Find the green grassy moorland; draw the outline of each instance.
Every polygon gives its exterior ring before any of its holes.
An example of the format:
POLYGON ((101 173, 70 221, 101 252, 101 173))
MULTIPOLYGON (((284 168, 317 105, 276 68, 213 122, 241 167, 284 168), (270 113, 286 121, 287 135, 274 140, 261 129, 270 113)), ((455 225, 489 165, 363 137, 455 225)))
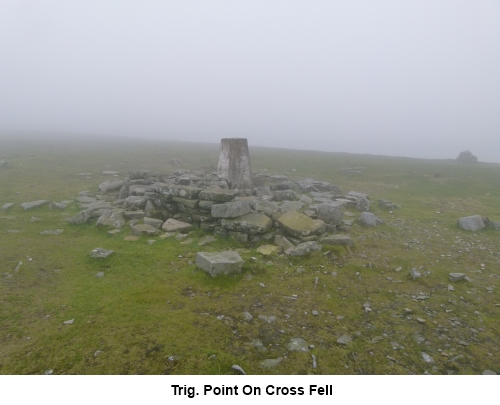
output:
POLYGON ((105 170, 147 169, 166 173, 176 169, 168 163, 173 158, 181 159, 183 168, 217 167, 218 145, 178 143, 166 141, 84 138, 70 142, 63 139, 6 139, 0 141, 0 159, 6 159, 10 165, 0 169, 0 206, 10 201, 16 205, 0 215, 0 372, 4 374, 41 374, 50 369, 55 374, 232 374, 231 365, 238 364, 249 374, 481 374, 486 368, 500 373, 500 232, 492 229, 472 233, 460 230, 455 223, 458 217, 479 214, 500 221, 500 164, 459 164, 448 161, 259 148, 250 146, 254 172, 267 169, 270 174, 287 174, 290 179, 309 177, 339 185, 345 193, 351 191, 368 192, 373 211, 386 222, 371 229, 354 224, 350 233, 356 247, 324 250, 309 257, 261 256, 254 246, 223 239, 202 248, 196 244, 202 233, 195 230, 193 243, 186 245, 172 238, 148 244, 145 236, 134 242, 124 240, 128 225, 115 237, 93 224, 81 226, 66 224, 65 219, 79 211, 75 201, 64 212, 45 207, 25 213, 18 204, 39 199, 58 201, 75 198, 81 190, 96 191, 99 183, 111 177, 100 174, 105 170), (198 250, 215 251, 237 248, 245 262, 242 275, 212 278, 192 264, 198 250), (291 352, 285 347, 291 338, 301 337, 314 347, 308 352, 291 352), (89 252, 96 247, 115 250, 116 254, 103 260, 89 258, 89 252), (453 283, 454 291, 448 291, 449 272, 465 272, 472 280, 453 283), (383 198, 402 205, 392 214, 378 207, 377 200, 383 198), (354 177, 340 174, 341 167, 365 167, 363 173, 354 177), (275 368, 261 369, 261 360, 284 358, 275 368), (345 347, 335 343, 342 334, 349 334, 353 341, 345 347), (423 278, 411 280, 409 269, 422 267, 423 278), (41 230, 63 228, 60 235, 40 235, 41 230), (372 312, 366 313, 361 305, 370 300, 372 312), (422 359, 422 351, 433 357, 433 364, 422 359), (276 316, 271 323, 258 316, 276 316), (74 176, 80 172, 93 172, 91 176, 74 176), (317 358, 317 368, 313 368, 311 354, 317 358), (254 317, 245 321, 245 310, 254 317), (75 324, 62 325, 72 318, 75 324), (94 276, 103 270, 102 279, 94 276), (31 223, 32 216, 42 219, 31 223))

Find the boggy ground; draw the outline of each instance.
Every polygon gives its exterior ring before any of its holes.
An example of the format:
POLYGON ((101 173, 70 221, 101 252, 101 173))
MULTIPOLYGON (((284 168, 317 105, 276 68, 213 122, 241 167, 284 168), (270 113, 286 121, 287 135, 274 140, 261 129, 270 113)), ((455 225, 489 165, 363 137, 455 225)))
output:
POLYGON ((64 220, 79 211, 75 202, 62 212, 45 207, 25 213, 18 204, 39 199, 59 201, 75 197, 81 190, 93 190, 108 177, 100 174, 105 170, 128 170, 142 168, 163 172, 174 170, 169 159, 180 159, 184 168, 215 167, 217 163, 218 145, 212 145, 118 139, 94 139, 87 137, 71 142, 63 138, 25 139, 4 137, 0 157, 10 163, 0 170, 0 205, 10 201, 16 205, 0 215, 0 374, 230 374, 232 364, 238 364, 249 374, 479 374, 488 369, 500 373, 499 332, 500 232, 492 229, 471 233, 460 230, 455 224, 459 216, 478 214, 500 221, 500 165, 483 163, 465 165, 454 162, 258 148, 250 146, 253 171, 267 170, 271 174, 287 174, 290 178, 311 177, 341 186, 343 191, 367 192, 372 202, 384 197, 402 206, 391 214, 372 203, 372 211, 386 222, 372 229, 354 224, 350 233, 356 247, 324 250, 309 257, 263 256, 256 252, 257 245, 242 245, 232 240, 219 239, 208 247, 196 245, 203 234, 197 230, 190 245, 171 238, 148 244, 148 236, 133 242, 123 240, 127 230, 114 237, 93 225, 71 226, 64 220), (238 249, 245 262, 241 276, 211 278, 193 264, 197 252, 230 249, 238 249), (286 348, 291 338, 303 338, 309 345, 308 352, 292 351, 286 348), (114 250, 117 254, 102 260, 90 258, 89 252, 97 247, 114 250), (450 283, 449 272, 465 272, 471 281, 450 283), (339 170, 346 167, 365 167, 361 175, 343 176, 339 170), (261 368, 264 359, 281 359, 274 368, 261 368), (408 275, 411 268, 418 268, 424 277, 414 280, 408 275), (40 235, 46 229, 65 229, 60 235, 40 235), (353 341, 340 346, 336 340, 346 333, 353 341), (364 311, 364 303, 371 303, 371 312, 364 311), (88 176, 73 176, 80 172, 96 173, 88 176), (429 355, 433 362, 426 362, 421 353, 429 355), (313 369, 312 354, 318 365, 313 369), (72 326, 62 323, 74 319, 72 326), (42 220, 31 222, 33 216, 42 220))

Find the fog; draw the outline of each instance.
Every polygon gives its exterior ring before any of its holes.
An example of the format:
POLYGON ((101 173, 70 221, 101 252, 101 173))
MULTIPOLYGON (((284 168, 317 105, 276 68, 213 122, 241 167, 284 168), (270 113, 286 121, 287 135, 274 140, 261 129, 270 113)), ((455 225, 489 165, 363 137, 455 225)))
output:
POLYGON ((0 131, 37 131, 129 136, 217 143, 223 137, 247 137, 251 145, 339 152, 364 153, 429 158, 455 158, 461 150, 470 149, 481 161, 500 162, 500 1, 443 1, 257 1, 172 1, 42 1, 2 0, 0 4, 0 131))

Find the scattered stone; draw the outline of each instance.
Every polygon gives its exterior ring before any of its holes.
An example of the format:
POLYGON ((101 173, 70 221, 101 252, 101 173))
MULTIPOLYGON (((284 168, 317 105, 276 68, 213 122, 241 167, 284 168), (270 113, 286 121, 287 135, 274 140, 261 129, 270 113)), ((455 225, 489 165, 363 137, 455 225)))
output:
POLYGON ((74 319, 72 319, 70 320, 64 321, 63 324, 66 325, 72 325, 74 323, 74 319))
POLYGON ((245 371, 238 365, 232 365, 231 369, 239 373, 239 374, 246 375, 245 371))
POLYGON ((63 210, 68 206, 68 202, 62 201, 64 202, 52 202, 49 204, 49 208, 52 209, 56 209, 63 210))
POLYGON ((23 211, 28 211, 30 210, 39 208, 45 205, 51 204, 50 203, 50 201, 46 200, 35 200, 37 201, 23 203, 19 205, 25 210, 23 211))
POLYGON ((461 281, 466 279, 466 275, 463 273, 450 273, 449 276, 450 281, 453 282, 461 281))
POLYGON ((15 203, 6 203, 1 207, 0 208, 1 211, 6 211, 11 208, 14 204, 15 203))
POLYGON ((422 359, 427 363, 434 363, 434 361, 433 357, 428 354, 424 352, 422 352, 421 355, 422 359))
POLYGON ((422 324, 426 322, 426 320, 422 318, 417 318, 417 321, 422 324))
POLYGON ((320 313, 316 310, 312 310, 311 313, 313 316, 318 316, 319 314, 320 313))
POLYGON ((348 235, 340 234, 334 234, 336 235, 331 235, 320 239, 321 244, 326 245, 338 245, 354 247, 354 244, 352 240, 348 235))
POLYGON ((40 232, 40 234, 45 235, 57 235, 62 233, 63 231, 63 229, 57 229, 55 230, 47 230, 40 232))
POLYGON ((280 358, 273 359, 269 359, 263 360, 260 364, 261 367, 264 368, 273 368, 277 366, 283 359, 282 357, 278 357, 280 358))
POLYGON ((291 338, 289 342, 286 346, 288 350, 293 351, 309 352, 309 346, 308 342, 301 338, 291 338))
POLYGON ((160 231, 156 228, 150 225, 144 224, 134 224, 136 225, 131 225, 131 231, 133 235, 140 236, 142 235, 153 236, 157 235, 160 231))
POLYGON ((90 252, 91 257, 96 258, 106 258, 115 253, 114 252, 113 250, 106 250, 102 248, 96 248, 90 252))
POLYGON ((245 311, 246 312, 243 312, 244 319, 245 321, 249 321, 253 319, 253 317, 249 312, 245 311))
POLYGON ((121 230, 119 229, 115 229, 108 231, 108 234, 113 236, 114 235, 121 232, 121 230))
POLYGON ((216 241, 216 238, 210 235, 206 235, 206 236, 201 237, 198 243, 198 246, 203 246, 212 242, 216 241))
POLYGON ((486 227, 486 223, 490 222, 489 221, 481 216, 479 215, 472 215, 474 216, 463 217, 458 219, 457 224, 461 229, 468 231, 478 231, 486 227))
POLYGON ((309 254, 313 252, 319 252, 322 250, 322 246, 318 244, 314 241, 308 241, 310 242, 306 242, 298 244, 298 245, 288 249, 284 252, 288 255, 293 256, 303 256, 309 254))
POLYGON ((497 375, 497 373, 491 370, 487 370, 483 371, 482 375, 497 375))
POLYGON ((98 219, 96 225, 99 226, 109 226, 118 229, 122 228, 125 225, 126 221, 124 217, 124 210, 106 210, 98 219))
POLYGON ((272 323, 275 322, 276 318, 276 316, 272 315, 267 316, 262 314, 258 316, 258 318, 268 323, 272 323))
POLYGON ((374 214, 369 212, 364 211, 366 212, 362 212, 358 220, 362 225, 369 226, 375 226, 384 222, 378 217, 374 214))
POLYGON ((102 272, 98 272, 95 276, 95 277, 100 278, 104 277, 104 272, 100 271, 102 272))
POLYGON ((139 240, 139 236, 135 235, 128 235, 124 237, 124 241, 137 241, 139 240))
POLYGON ((280 253, 282 249, 281 247, 272 245, 263 245, 257 248, 257 252, 265 256, 268 256, 280 253))
POLYGON ((410 275, 413 279, 414 280, 418 278, 421 278, 422 276, 420 272, 415 268, 412 268, 410 271, 410 275))
POLYGON ((276 245, 281 247, 286 250, 287 249, 292 248, 295 246, 285 237, 280 235, 276 235, 274 238, 274 242, 276 245))
POLYGON ((343 334, 338 340, 337 338, 337 343, 341 345, 346 345, 352 342, 352 337, 346 334, 343 334))
POLYGON ((200 269, 205 271, 213 277, 220 275, 227 275, 236 273, 240 273, 244 262, 237 252, 231 251, 225 251, 223 252, 216 252, 212 253, 204 252, 198 252, 196 258, 196 264, 200 269))
POLYGON ((312 364, 312 368, 315 369, 317 368, 317 363, 316 356, 313 354, 311 354, 312 364))
POLYGON ((325 203, 323 204, 319 204, 317 208, 318 219, 323 221, 328 224, 338 225, 338 226, 342 225, 343 213, 336 204, 330 203, 325 203))
POLYGON ((144 223, 145 224, 150 225, 158 229, 160 229, 162 226, 164 222, 161 220, 154 218, 144 217, 143 221, 144 223))
POLYGON ((221 219, 221 227, 225 230, 235 232, 240 232, 251 235, 258 234, 263 234, 267 232, 271 229, 273 223, 271 219, 265 215, 257 213, 250 213, 237 218, 231 219, 221 219))

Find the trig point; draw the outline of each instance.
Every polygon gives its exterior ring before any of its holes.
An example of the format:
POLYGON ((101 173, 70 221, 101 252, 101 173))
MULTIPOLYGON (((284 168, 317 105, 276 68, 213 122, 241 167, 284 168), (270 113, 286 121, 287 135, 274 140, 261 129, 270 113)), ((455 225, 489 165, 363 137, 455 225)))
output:
POLYGON ((252 191, 252 175, 247 138, 223 138, 221 141, 218 168, 218 174, 220 178, 227 181, 230 189, 243 191, 245 190, 252 191))

